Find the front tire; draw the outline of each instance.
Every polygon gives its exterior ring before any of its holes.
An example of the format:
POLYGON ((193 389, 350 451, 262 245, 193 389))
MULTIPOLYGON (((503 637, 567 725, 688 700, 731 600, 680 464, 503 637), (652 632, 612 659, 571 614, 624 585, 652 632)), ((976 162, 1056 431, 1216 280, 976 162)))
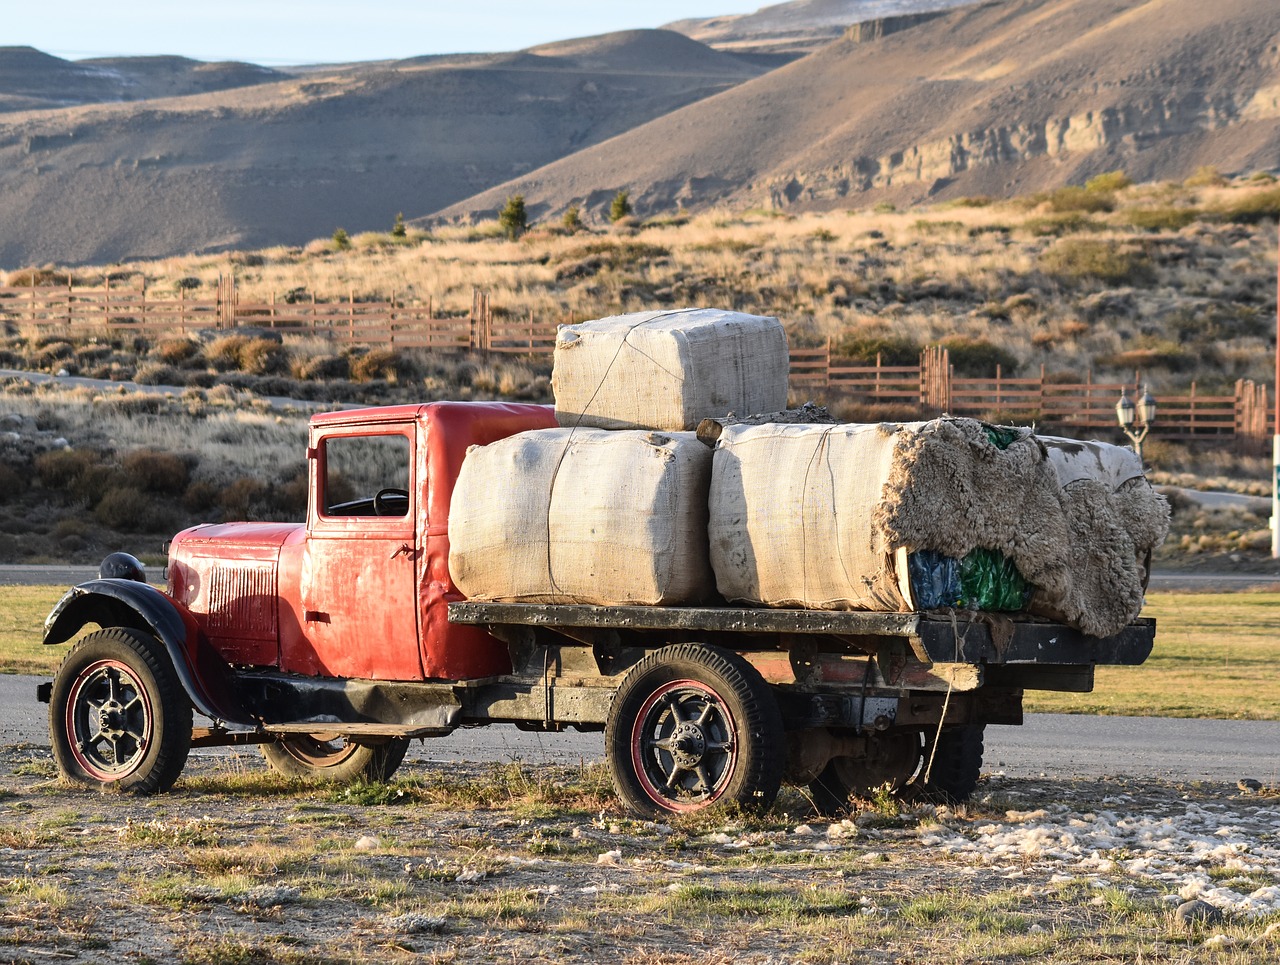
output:
POLYGON ((393 738, 379 744, 358 744, 345 737, 325 734, 284 735, 278 741, 260 745, 263 756, 271 767, 283 776, 312 781, 347 783, 356 781, 383 782, 389 780, 403 761, 409 746, 409 739, 393 738))
POLYGON ((698 810, 719 803, 762 813, 771 806, 780 788, 785 759, 783 723, 774 696, 757 671, 738 654, 703 645, 685 644, 663 648, 644 657, 627 673, 611 705, 605 736, 607 754, 616 789, 629 811, 646 818, 698 810))
POLYGON ((165 650, 155 638, 134 629, 119 627, 97 630, 75 644, 57 671, 52 687, 49 712, 52 749, 59 770, 66 779, 79 783, 149 794, 169 789, 182 771, 189 754, 192 730, 192 707, 165 650))

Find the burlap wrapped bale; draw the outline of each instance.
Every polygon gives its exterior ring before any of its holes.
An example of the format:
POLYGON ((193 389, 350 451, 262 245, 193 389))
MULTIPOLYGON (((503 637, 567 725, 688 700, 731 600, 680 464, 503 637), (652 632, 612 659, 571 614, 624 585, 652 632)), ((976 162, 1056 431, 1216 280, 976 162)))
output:
POLYGON ((555 603, 676 605, 700 602, 714 590, 706 546, 707 502, 712 453, 690 433, 612 432, 595 429, 551 429, 526 432, 468 452, 455 487, 449 519, 451 576, 460 590, 471 599, 555 603))
POLYGON ((784 409, 788 399, 789 352, 784 331, 776 318, 710 309, 685 309, 672 311, 636 313, 561 327, 556 337, 552 380, 557 418, 562 426, 588 426, 614 429, 645 428, 671 431, 694 430, 704 418, 784 409))
POLYGON ((1040 590, 1032 597, 1031 611, 1062 619, 1098 636, 1113 633, 1140 614, 1148 575, 1146 567, 1150 552, 1164 540, 1169 528, 1169 506, 1164 497, 1156 493, 1146 480, 1140 458, 1130 449, 1094 441, 1085 442, 1042 435, 1041 439, 1061 485, 1063 510, 1071 533, 1071 580, 1066 590, 1056 595, 1040 590))
POLYGON ((914 608, 906 562, 909 551, 928 548, 958 559, 980 546, 1005 552, 1028 580, 1061 588, 1067 584, 1066 527, 1059 504, 1056 478, 1030 431, 1018 431, 1003 450, 992 442, 980 422, 944 419, 923 423, 867 425, 769 425, 725 428, 715 452, 710 505, 711 560, 720 592, 731 600, 775 606, 902 611, 914 608))

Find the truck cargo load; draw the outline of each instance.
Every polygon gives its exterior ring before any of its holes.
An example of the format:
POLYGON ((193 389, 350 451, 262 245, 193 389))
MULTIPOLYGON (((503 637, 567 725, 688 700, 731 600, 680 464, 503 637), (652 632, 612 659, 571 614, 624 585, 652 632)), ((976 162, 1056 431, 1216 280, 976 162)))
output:
POLYGON ((710 309, 684 309, 672 311, 635 313, 560 327, 556 340, 552 380, 557 418, 561 426, 582 426, 612 429, 643 428, 671 431, 695 430, 703 418, 782 410, 788 401, 789 353, 784 329, 776 318, 710 309))
POLYGON ((1029 430, 989 426, 971 419, 942 419, 920 423, 867 425, 770 425, 726 427, 715 451, 710 504, 710 553, 719 591, 729 600, 764 606, 899 611, 950 605, 973 609, 1021 609, 1031 587, 1042 608, 1093 636, 1112 634, 1135 618, 1141 608, 1145 573, 1139 563, 1167 532, 1168 506, 1144 482, 1127 480, 1116 491, 1082 470, 1078 454, 1056 457, 1064 467, 1061 478, 1048 446, 1029 430), (941 592, 963 587, 968 569, 969 588, 946 599, 928 591, 939 567, 951 565, 956 577, 940 580, 941 592), (964 597, 975 585, 983 588, 985 604, 964 597))
POLYGON ((712 594, 714 584, 707 553, 707 505, 712 453, 693 434, 558 428, 525 432, 469 452, 459 475, 450 512, 450 571, 458 588, 471 599, 559 603, 674 605, 698 602, 712 594))

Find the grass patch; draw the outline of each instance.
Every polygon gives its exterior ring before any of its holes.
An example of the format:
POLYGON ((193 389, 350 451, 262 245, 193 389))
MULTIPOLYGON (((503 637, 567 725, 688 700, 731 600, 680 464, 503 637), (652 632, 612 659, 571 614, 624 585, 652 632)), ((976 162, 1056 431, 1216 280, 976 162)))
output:
POLYGON ((1236 719, 1280 719, 1280 676, 1274 672, 1280 631, 1280 594, 1181 594, 1159 593, 1150 595, 1143 615, 1157 618, 1158 629, 1153 653, 1141 667, 1101 667, 1097 669, 1095 690, 1091 695, 1028 691, 1025 704, 1027 712, 1061 712, 1236 719))

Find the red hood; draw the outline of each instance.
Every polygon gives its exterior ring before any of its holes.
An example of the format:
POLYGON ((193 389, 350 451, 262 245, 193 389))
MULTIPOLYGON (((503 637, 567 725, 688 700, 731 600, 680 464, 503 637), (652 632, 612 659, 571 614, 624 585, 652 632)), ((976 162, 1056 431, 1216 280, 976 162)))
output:
POLYGON ((302 533, 305 524, 298 523, 245 522, 218 524, 202 524, 183 531, 174 537, 172 545, 175 549, 180 545, 185 550, 199 554, 210 544, 216 545, 221 551, 231 547, 277 551, 292 535, 302 533))

